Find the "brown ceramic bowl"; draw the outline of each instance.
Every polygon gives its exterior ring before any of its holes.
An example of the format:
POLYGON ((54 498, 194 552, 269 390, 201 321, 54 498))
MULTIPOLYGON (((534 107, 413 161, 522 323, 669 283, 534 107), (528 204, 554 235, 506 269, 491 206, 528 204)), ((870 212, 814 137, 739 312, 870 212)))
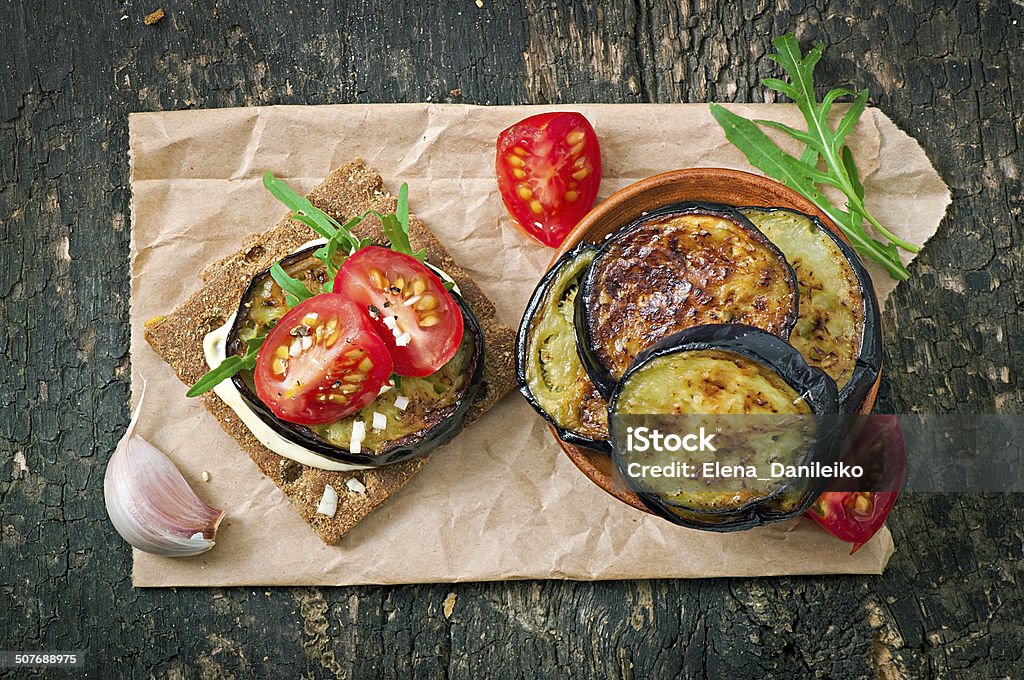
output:
MULTIPOLYGON (((644 179, 613 194, 590 211, 568 236, 550 263, 582 241, 601 243, 605 237, 650 211, 664 205, 687 201, 703 201, 739 206, 785 207, 815 216, 828 228, 844 241, 850 243, 841 230, 811 202, 785 186, 768 178, 737 170, 718 168, 690 168, 663 173, 644 179)), ((584 474, 605 491, 632 507, 649 512, 637 496, 628 490, 623 483, 614 483, 611 459, 607 455, 562 442, 551 428, 563 451, 584 474)), ((859 408, 857 413, 870 413, 878 391, 880 375, 859 408)))

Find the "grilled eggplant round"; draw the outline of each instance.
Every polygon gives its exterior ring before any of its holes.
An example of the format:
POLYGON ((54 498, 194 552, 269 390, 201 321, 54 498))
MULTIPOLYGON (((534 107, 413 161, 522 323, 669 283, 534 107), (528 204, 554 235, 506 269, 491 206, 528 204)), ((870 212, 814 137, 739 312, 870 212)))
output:
POLYGON ((703 324, 742 323, 760 328, 786 339, 798 316, 796 276, 781 252, 749 220, 727 205, 682 202, 660 208, 627 225, 601 246, 601 250, 584 277, 575 305, 578 351, 591 378, 603 396, 608 397, 632 360, 643 350, 672 333, 703 324))
POLYGON ((610 403, 610 427, 613 460, 620 476, 653 513, 683 526, 714 531, 734 531, 794 517, 807 508, 821 490, 821 483, 800 479, 766 478, 772 462, 788 465, 835 462, 842 433, 835 383, 822 370, 810 367, 799 353, 778 336, 741 324, 696 326, 665 338, 637 356, 615 390, 610 403), (643 447, 627 445, 639 427, 657 428, 663 433, 695 433, 702 427, 715 433, 715 450, 676 453, 641 451, 643 447), (643 466, 659 467, 684 463, 692 465, 691 471, 704 471, 707 464, 721 468, 755 470, 755 476, 727 475, 724 483, 719 475, 643 476, 643 466))
POLYGON ((831 376, 839 389, 840 411, 850 413, 856 411, 876 381, 881 370, 882 348, 879 308, 870 277, 853 249, 815 217, 783 208, 746 207, 739 210, 780 249, 795 271, 799 293, 799 315, 788 341, 798 349, 810 365, 820 368, 831 376))
MULTIPOLYGON (((402 377, 393 388, 381 393, 375 400, 358 412, 331 423, 307 426, 279 420, 258 397, 253 386, 251 371, 243 371, 231 378, 242 398, 257 416, 283 437, 333 461, 368 467, 391 465, 425 453, 447 442, 460 431, 465 416, 480 391, 483 368, 484 345, 483 334, 474 315, 459 295, 452 291, 452 296, 462 312, 464 323, 463 338, 455 356, 432 375, 420 378, 402 377), (366 426, 359 453, 349 451, 355 421, 372 422, 374 412, 386 416, 386 426, 378 431, 366 426), (404 410, 394 403, 401 395, 409 400, 404 410)), ((243 354, 247 340, 273 326, 288 311, 284 293, 266 270, 256 275, 245 290, 227 341, 227 354, 243 354)), ((312 293, 321 293, 327 276, 324 265, 312 254, 319 246, 312 246, 286 258, 281 263, 287 274, 305 284, 312 293)), ((339 255, 337 265, 345 258, 339 255)))
POLYGON ((516 375, 519 390, 534 409, 550 423, 563 441, 608 453, 607 403, 597 390, 577 355, 574 316, 574 303, 581 277, 598 252, 595 246, 584 243, 562 256, 541 280, 529 301, 517 334, 516 351, 516 375))

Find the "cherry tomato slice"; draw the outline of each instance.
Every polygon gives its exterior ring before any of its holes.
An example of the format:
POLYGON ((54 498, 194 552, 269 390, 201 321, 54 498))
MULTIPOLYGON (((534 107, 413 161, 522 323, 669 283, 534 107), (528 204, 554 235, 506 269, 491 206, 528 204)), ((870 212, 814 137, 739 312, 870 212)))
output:
POLYGON ((416 258, 382 247, 370 246, 359 250, 346 260, 336 276, 334 290, 356 303, 369 316, 392 356, 395 372, 400 375, 419 377, 430 375, 439 369, 455 355, 463 336, 463 317, 460 309, 437 275, 416 258))
POLYGON ((839 539, 852 544, 851 555, 855 552, 881 528, 895 503, 905 478, 905 443, 899 420, 895 415, 868 415, 864 426, 844 461, 850 465, 861 465, 865 470, 865 477, 871 479, 872 490, 858 491, 825 490, 805 514, 839 539))
POLYGON ((507 128, 498 136, 496 166, 499 190, 505 205, 521 230, 544 245, 557 248, 594 204, 601 180, 601 157, 597 136, 589 121, 579 113, 555 112, 531 116, 507 128))
POLYGON ((339 295, 320 294, 303 301, 281 318, 268 335, 259 352, 254 373, 256 393, 276 416, 285 421, 302 424, 318 424, 332 422, 356 412, 374 400, 392 372, 393 363, 385 345, 358 306, 339 295))

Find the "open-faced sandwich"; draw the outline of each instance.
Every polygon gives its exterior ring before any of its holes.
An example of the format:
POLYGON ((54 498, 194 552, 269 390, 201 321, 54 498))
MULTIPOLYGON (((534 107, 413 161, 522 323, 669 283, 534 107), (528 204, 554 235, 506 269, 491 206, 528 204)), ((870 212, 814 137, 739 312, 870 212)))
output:
POLYGON ((202 275, 204 286, 170 314, 147 322, 146 339, 220 422, 257 464, 283 491, 326 543, 333 543, 404 484, 424 465, 424 455, 447 441, 512 388, 512 330, 496 322, 494 306, 419 220, 409 214, 405 185, 397 198, 385 192, 380 177, 359 160, 337 170, 304 198, 268 173, 263 182, 292 212, 271 229, 248 240, 240 252, 210 266, 202 275))

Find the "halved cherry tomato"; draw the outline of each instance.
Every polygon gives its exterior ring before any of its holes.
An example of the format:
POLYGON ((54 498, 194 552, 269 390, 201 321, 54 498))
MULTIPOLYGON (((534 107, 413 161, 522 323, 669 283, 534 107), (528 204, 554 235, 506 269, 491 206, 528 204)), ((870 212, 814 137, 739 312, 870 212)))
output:
POLYGON ((498 136, 496 165, 499 189, 506 207, 521 229, 529 236, 550 247, 559 247, 570 231, 593 206, 601 181, 601 158, 597 135, 589 122, 581 113, 555 112, 531 116, 506 129, 498 136))
POLYGON ((460 309, 437 275, 421 262, 413 257, 383 247, 369 246, 359 250, 345 261, 336 276, 334 290, 356 303, 368 314, 394 360, 394 371, 400 375, 420 377, 430 375, 439 369, 455 355, 463 336, 463 317, 460 309))
MULTIPOLYGON (((906 464, 905 443, 900 423, 896 415, 868 415, 864 426, 844 460, 848 465, 859 465, 864 468, 870 491, 825 490, 807 511, 807 516, 838 538, 852 544, 851 555, 855 552, 881 528, 895 503, 904 481, 906 464)), ((850 486, 849 480, 836 486, 850 486)))
POLYGON ((320 294, 303 301, 281 318, 268 335, 259 352, 254 373, 255 388, 260 399, 282 420, 302 424, 317 424, 335 421, 357 411, 373 401, 392 372, 393 363, 386 347, 360 308, 341 295, 320 294))

